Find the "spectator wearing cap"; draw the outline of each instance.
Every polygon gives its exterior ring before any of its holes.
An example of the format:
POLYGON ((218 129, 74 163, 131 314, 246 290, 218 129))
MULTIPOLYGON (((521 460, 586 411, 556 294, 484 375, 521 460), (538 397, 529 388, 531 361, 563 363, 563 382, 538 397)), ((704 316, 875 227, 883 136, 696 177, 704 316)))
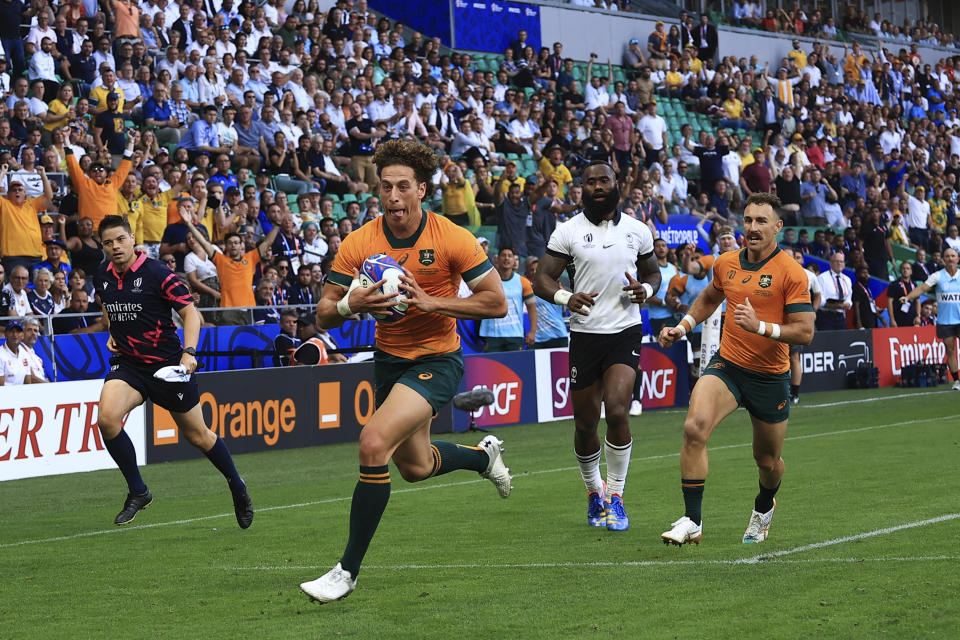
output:
MULTIPOLYGON (((28 268, 41 259, 44 252, 38 214, 52 206, 52 189, 44 169, 39 166, 38 171, 44 186, 43 196, 27 199, 26 188, 23 182, 16 180, 9 180, 6 195, 0 197, 0 254, 5 271, 11 274, 14 266, 21 265, 28 268)), ((5 164, 0 167, 0 185, 4 184, 9 166, 5 164)))
POLYGON ((89 175, 85 175, 81 169, 79 163, 70 146, 66 147, 68 172, 74 189, 78 198, 78 209, 80 217, 89 217, 94 223, 94 227, 98 228, 101 220, 107 215, 116 212, 118 193, 132 166, 133 148, 137 139, 131 135, 123 152, 123 158, 115 172, 108 177, 108 168, 98 160, 90 164, 89 175))
POLYGON ((794 94, 794 87, 802 81, 803 77, 794 69, 788 72, 787 68, 783 67, 779 67, 774 75, 769 76, 776 96, 784 105, 791 108, 796 106, 794 94))
POLYGON ((6 183, 14 181, 20 182, 26 188, 26 197, 29 199, 41 196, 44 192, 43 181, 37 169, 36 162, 36 153, 33 147, 25 146, 21 149, 20 160, 20 168, 9 172, 6 177, 6 183))
POLYGON ((0 386, 12 386, 41 382, 44 380, 35 378, 31 365, 31 358, 22 344, 24 333, 23 323, 17 321, 9 321, 4 328, 5 342, 0 348, 0 386))
POLYGON ((106 149, 114 158, 115 163, 121 155, 126 145, 126 127, 123 115, 120 108, 120 95, 116 91, 106 94, 106 109, 99 112, 94 118, 93 136, 98 152, 106 149))
POLYGON ((38 263, 33 267, 34 271, 38 269, 45 269, 49 270, 51 274, 61 269, 68 277, 71 270, 71 265, 62 260, 63 254, 67 247, 65 243, 58 239, 50 239, 45 242, 46 250, 46 260, 38 263))
POLYGON ((645 57, 641 49, 639 39, 633 37, 629 42, 626 50, 623 56, 623 66, 629 68, 629 77, 635 77, 639 74, 640 70, 646 63, 645 57))
POLYGON ((667 35, 665 31, 665 24, 661 21, 657 21, 654 30, 649 36, 647 42, 647 53, 649 65, 656 69, 665 70, 668 65, 667 55, 668 51, 667 40, 667 35))

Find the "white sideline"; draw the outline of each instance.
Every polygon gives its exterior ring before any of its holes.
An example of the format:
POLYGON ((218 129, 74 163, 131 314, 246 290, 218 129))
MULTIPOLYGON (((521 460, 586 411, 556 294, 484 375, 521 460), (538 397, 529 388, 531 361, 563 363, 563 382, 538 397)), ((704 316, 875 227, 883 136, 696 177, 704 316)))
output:
MULTIPOLYGON (((578 568, 679 566, 725 565, 732 566, 748 564, 741 559, 724 560, 720 559, 705 559, 703 560, 658 560, 611 562, 607 561, 550 563, 474 564, 402 565, 364 565, 364 570, 396 571, 442 569, 481 569, 496 568, 500 569, 537 568, 578 568)), ((960 556, 937 555, 933 556, 899 557, 853 557, 831 558, 789 559, 776 559, 771 562, 778 564, 858 563, 909 562, 931 562, 960 560, 960 556)), ((287 570, 312 571, 329 569, 329 565, 283 565, 271 566, 221 567, 225 571, 282 571, 287 570)))
MULTIPOLYGON (((235 517, 235 513, 223 513, 179 520, 98 530, 48 538, 32 539, 13 542, 0 543, 0 549, 10 548, 34 544, 65 541, 88 537, 176 525, 188 524, 214 519, 235 517)), ((807 439, 867 431, 906 425, 960 418, 960 414, 951 415, 912 420, 797 436, 788 436, 785 441, 807 439)), ((391 494, 401 494, 487 482, 483 479, 472 479, 463 481, 417 486, 393 490, 391 494)), ((257 512, 263 512, 313 506, 351 500, 352 495, 315 501, 255 508, 257 512)), ((578 470, 576 466, 518 473, 515 477, 578 470)), ((679 452, 674 453, 634 458, 633 461, 651 461, 679 457, 679 452)), ((750 447, 751 443, 735 444, 712 447, 711 451, 750 447)), ((888 396, 883 399, 899 397, 900 396, 888 396)))

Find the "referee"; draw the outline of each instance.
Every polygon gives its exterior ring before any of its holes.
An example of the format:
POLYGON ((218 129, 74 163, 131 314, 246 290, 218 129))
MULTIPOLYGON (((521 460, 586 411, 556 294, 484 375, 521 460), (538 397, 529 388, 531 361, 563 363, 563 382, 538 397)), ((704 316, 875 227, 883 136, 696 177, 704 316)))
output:
POLYGON ((588 495, 587 524, 612 530, 626 530, 629 525, 622 498, 632 447, 628 413, 638 366, 643 332, 639 306, 661 288, 661 274, 653 248, 652 234, 646 225, 619 212, 620 193, 613 168, 605 162, 593 162, 582 173, 584 211, 557 227, 551 236, 535 276, 534 291, 540 297, 571 310, 569 358, 575 432, 574 447, 588 495), (607 483, 603 482, 600 470, 601 451, 598 430, 601 402, 605 404, 607 428, 604 446, 607 468, 607 483), (561 288, 557 280, 563 271, 572 267, 574 274, 571 278, 572 293, 561 288))
POLYGON ((139 472, 134 446, 123 428, 124 416, 148 399, 170 412, 179 430, 190 443, 202 451, 227 480, 232 494, 238 525, 245 529, 251 525, 254 514, 250 497, 223 440, 206 427, 200 406, 198 386, 194 373, 197 366, 196 349, 202 320, 190 292, 177 275, 163 264, 134 249, 135 240, 128 223, 121 216, 110 215, 103 218, 99 227, 101 242, 109 261, 94 277, 95 292, 109 330, 107 349, 114 354, 100 397, 99 427, 106 448, 126 479, 128 492, 123 508, 113 521, 117 525, 128 525, 153 499, 139 472), (184 340, 182 345, 171 317, 171 309, 176 310, 183 322, 184 340), (166 371, 177 375, 163 376, 166 371))

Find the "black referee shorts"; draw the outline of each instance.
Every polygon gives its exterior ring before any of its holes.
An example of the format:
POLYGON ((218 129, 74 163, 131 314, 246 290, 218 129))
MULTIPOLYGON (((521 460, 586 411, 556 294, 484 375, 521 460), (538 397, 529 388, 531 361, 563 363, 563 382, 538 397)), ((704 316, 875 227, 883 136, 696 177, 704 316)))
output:
POLYGON ((188 382, 167 382, 153 377, 154 372, 160 367, 139 367, 123 362, 113 362, 109 372, 105 378, 105 382, 113 379, 122 380, 140 393, 145 399, 149 399, 155 404, 173 413, 186 413, 199 403, 199 390, 196 376, 192 375, 188 382))
POLYGON ((603 376, 604 372, 614 364, 624 364, 636 370, 639 365, 643 332, 642 325, 638 324, 613 334, 600 334, 574 331, 570 332, 569 358, 571 387, 575 390, 587 388, 603 376))

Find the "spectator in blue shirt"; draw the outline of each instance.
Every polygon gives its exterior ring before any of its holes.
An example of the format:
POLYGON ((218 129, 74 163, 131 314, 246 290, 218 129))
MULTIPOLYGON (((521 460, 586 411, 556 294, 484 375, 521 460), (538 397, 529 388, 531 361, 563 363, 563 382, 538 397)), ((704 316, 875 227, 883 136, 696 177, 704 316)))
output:
POLYGON ((215 156, 214 162, 216 171, 208 180, 208 185, 213 183, 222 185, 225 194, 230 187, 239 188, 237 177, 231 173, 231 164, 229 155, 224 153, 215 156))
POLYGON ((45 240, 47 259, 35 265, 33 269, 45 269, 49 270, 51 274, 61 269, 68 277, 71 270, 71 266, 61 260, 64 251, 67 248, 65 243, 58 239, 45 240))
POLYGON ((203 110, 203 117, 192 124, 181 140, 179 146, 188 150, 191 154, 191 161, 198 152, 208 155, 219 154, 229 154, 230 148, 220 146, 219 137, 216 124, 218 116, 218 108, 213 105, 206 105, 203 110))
POLYGON ((160 144, 179 143, 182 136, 182 127, 186 123, 181 123, 172 113, 168 101, 168 88, 159 82, 155 87, 151 97, 144 103, 143 112, 145 126, 158 128, 155 133, 157 140, 160 144))
POLYGON ((915 120, 913 119, 921 120, 927 117, 927 113, 922 104, 922 98, 920 95, 916 95, 912 104, 907 111, 907 116, 909 120, 915 120))

